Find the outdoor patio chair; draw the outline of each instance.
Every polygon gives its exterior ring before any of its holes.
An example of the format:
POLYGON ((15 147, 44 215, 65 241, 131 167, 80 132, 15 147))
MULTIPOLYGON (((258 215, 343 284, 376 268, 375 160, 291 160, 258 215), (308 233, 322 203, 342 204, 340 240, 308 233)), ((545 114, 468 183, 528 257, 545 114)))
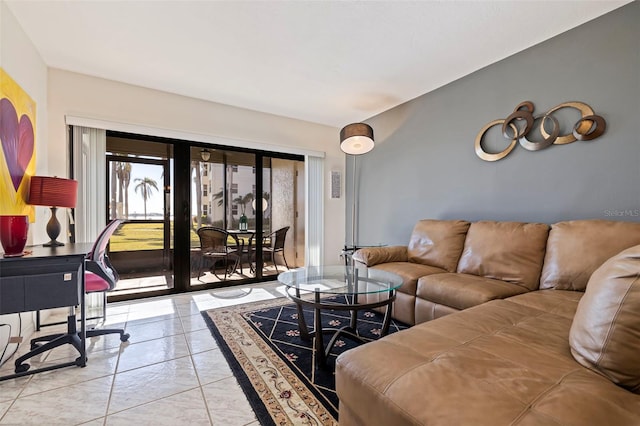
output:
POLYGON ((200 240, 202 261, 199 268, 198 275, 198 280, 202 276, 205 260, 209 259, 213 261, 211 271, 218 279, 226 280, 228 275, 233 274, 239 266, 240 260, 240 256, 238 250, 240 246, 237 237, 223 229, 214 227, 201 227, 196 231, 200 240), (224 261, 224 277, 221 279, 216 272, 216 264, 220 261, 224 261), (235 247, 229 244, 229 236, 235 243, 235 247))
POLYGON ((262 249, 264 266, 266 266, 265 258, 269 257, 278 273, 278 266, 275 257, 275 253, 280 253, 287 269, 290 269, 287 262, 284 251, 286 235, 290 227, 289 226, 285 226, 266 236, 263 240, 263 245, 262 249))

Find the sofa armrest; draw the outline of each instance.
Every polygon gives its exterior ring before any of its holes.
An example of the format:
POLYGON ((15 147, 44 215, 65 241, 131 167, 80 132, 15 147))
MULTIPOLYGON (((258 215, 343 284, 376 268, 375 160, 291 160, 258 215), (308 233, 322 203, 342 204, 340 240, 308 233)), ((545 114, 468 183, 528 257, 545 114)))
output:
POLYGON ((390 246, 388 247, 372 247, 359 249, 354 253, 352 259, 369 267, 378 264, 392 262, 408 262, 407 246, 390 246))

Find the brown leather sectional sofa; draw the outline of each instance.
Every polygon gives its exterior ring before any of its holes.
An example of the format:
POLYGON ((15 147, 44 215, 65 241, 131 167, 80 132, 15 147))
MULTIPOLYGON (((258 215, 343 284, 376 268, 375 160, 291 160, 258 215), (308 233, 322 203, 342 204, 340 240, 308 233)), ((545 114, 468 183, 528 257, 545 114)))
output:
POLYGON ((422 220, 416 225, 408 246, 360 249, 353 258, 367 267, 395 272, 405 279, 394 304, 394 318, 416 326, 348 351, 339 357, 336 364, 336 387, 340 401, 340 425, 640 425, 640 223, 587 220, 561 222, 551 225, 529 223, 422 220))

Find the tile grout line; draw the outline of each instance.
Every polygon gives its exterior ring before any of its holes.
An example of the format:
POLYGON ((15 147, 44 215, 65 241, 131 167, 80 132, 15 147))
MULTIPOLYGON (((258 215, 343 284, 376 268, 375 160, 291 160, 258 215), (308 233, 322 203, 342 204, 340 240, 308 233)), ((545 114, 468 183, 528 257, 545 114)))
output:
MULTIPOLYGON (((201 293, 206 296, 201 299, 192 295, 187 296, 181 295, 177 297, 167 297, 171 304, 173 309, 172 315, 161 315, 157 317, 153 316, 153 308, 144 306, 145 302, 122 304, 116 306, 118 313, 111 316, 126 316, 126 320, 122 322, 126 331, 133 327, 141 327, 143 332, 145 326, 149 327, 151 336, 159 331, 162 335, 157 337, 130 344, 136 344, 171 338, 176 338, 180 334, 187 346, 187 354, 143 365, 121 372, 117 371, 122 362, 123 347, 121 343, 116 346, 112 346, 106 341, 100 350, 87 351, 88 358, 100 352, 107 352, 117 349, 117 357, 114 368, 110 374, 106 372, 94 377, 79 377, 80 382, 61 385, 56 385, 52 381, 53 388, 44 390, 25 396, 26 389, 33 380, 32 375, 23 383, 18 385, 19 389, 15 396, 4 402, 8 403, 6 410, 0 418, 0 423, 8 418, 9 413, 14 410, 19 399, 50 391, 59 391, 71 386, 77 386, 93 380, 111 378, 110 389, 102 417, 99 413, 93 414, 100 416, 84 421, 80 424, 91 422, 100 422, 103 426, 107 424, 110 416, 163 400, 199 388, 201 396, 209 423, 213 426, 215 417, 204 390, 204 371, 200 374, 196 366, 195 356, 216 350, 220 352, 218 347, 207 349, 208 344, 197 339, 193 339, 193 335, 208 329, 205 325, 202 329, 195 319, 201 317, 201 311, 252 302, 253 298, 247 301, 242 298, 221 306, 210 306, 206 308, 199 308, 203 306, 208 306, 207 294, 213 292, 209 288, 201 293), (197 381, 192 388, 173 393, 111 413, 109 411, 118 393, 117 387, 115 386, 118 375, 134 371, 138 369, 156 365, 188 357, 197 381), (173 335, 174 331, 169 325, 172 320, 181 326, 181 331, 173 335), (150 309, 149 316, 145 317, 146 309, 150 309), (131 319, 132 315, 139 318, 135 320, 131 319), (193 342, 189 340, 188 335, 192 336, 193 342), (189 330, 185 328, 188 322, 189 330), (192 309, 199 309, 194 313, 192 309), (126 313, 120 311, 126 309, 126 313), (206 349, 198 349, 199 346, 206 349), (178 318, 179 322, 174 321, 178 318)), ((42 362, 46 362, 50 358, 59 358, 52 352, 48 351, 43 357, 42 362)), ((236 377, 232 375, 207 382, 207 385, 236 377)), ((254 420, 250 421, 245 425, 258 425, 254 411, 254 420)), ((272 296, 276 293, 274 289, 268 287, 267 293, 272 296)), ((205 354, 201 359, 207 359, 205 354)), ((108 324, 101 324, 102 328, 108 324)), ((222 290, 230 290, 226 288, 222 290)))
MULTIPOLYGON (((193 356, 194 355, 191 350, 191 347, 187 344, 189 351, 189 356, 194 369, 199 386, 198 386, 205 408, 207 416, 209 420, 210 425, 213 425, 213 419, 211 415, 211 411, 208 404, 207 400, 204 394, 204 391, 200 375, 196 366, 193 356)), ((183 319, 180 315, 180 320, 182 327, 185 332, 183 319)), ((185 339, 186 341, 186 336, 185 339)))

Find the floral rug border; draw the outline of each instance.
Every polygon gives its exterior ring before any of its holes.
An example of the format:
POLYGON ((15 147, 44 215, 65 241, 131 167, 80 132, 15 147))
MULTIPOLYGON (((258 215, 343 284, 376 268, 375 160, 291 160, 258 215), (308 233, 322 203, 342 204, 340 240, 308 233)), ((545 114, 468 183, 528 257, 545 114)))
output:
POLYGON ((233 372, 262 425, 338 425, 337 420, 318 400, 316 395, 307 385, 255 330, 248 320, 249 313, 265 309, 292 304, 289 299, 279 298, 270 300, 215 309, 201 312, 212 334, 218 343, 233 372))

